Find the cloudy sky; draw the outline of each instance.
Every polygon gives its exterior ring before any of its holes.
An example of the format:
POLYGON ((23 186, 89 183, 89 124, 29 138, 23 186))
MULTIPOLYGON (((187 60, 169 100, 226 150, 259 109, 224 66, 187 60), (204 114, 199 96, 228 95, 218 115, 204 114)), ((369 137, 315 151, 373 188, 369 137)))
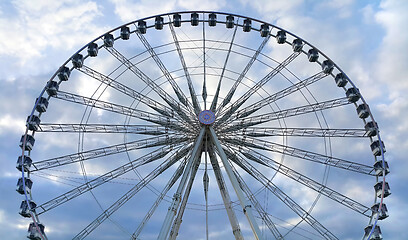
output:
MULTIPOLYGON (((4 239, 21 239, 25 237, 28 221, 17 214, 22 197, 14 190, 19 174, 15 167, 16 159, 21 152, 18 143, 25 129, 25 119, 32 109, 35 99, 51 76, 73 53, 93 39, 109 30, 136 19, 166 12, 188 10, 210 10, 240 14, 263 20, 274 24, 300 36, 329 56, 350 77, 360 90, 379 124, 383 140, 387 149, 386 157, 390 165, 391 174, 387 176, 393 194, 386 199, 390 217, 380 224, 385 239, 408 239, 406 230, 408 210, 408 194, 406 186, 408 182, 408 163, 406 159, 408 124, 406 120, 408 111, 408 56, 406 49, 408 42, 408 32, 406 28, 408 21, 408 2, 401 0, 385 0, 381 1, 333 0, 321 1, 295 0, 291 1, 279 0, 274 1, 266 0, 176 0, 158 1, 104 0, 99 1, 81 0, 53 1, 49 0, 9 0, 0 2, 0 34, 1 38, 0 59, 0 106, 4 114, 0 115, 0 233, 4 239)), ((86 221, 74 214, 70 214, 68 207, 50 214, 49 221, 55 221, 49 231, 60 239, 70 239, 70 225, 74 229, 80 229, 86 221)), ((48 199, 69 188, 64 188, 57 184, 51 184, 52 189, 40 188, 38 198, 48 199), (60 191, 54 189, 60 187, 60 191)), ((362 229, 352 230, 347 229, 342 237, 350 239, 360 239, 362 229)), ((341 216, 330 224, 351 228, 346 217, 341 216)), ((76 112, 55 108, 55 115, 66 117, 76 112)), ((76 144, 77 136, 67 139, 61 144, 76 144)), ((57 146, 43 142, 46 146, 39 148, 45 151, 57 146)), ((79 92, 86 96, 89 85, 85 84, 79 92)), ((138 205, 149 207, 151 203, 141 200, 138 205)), ((125 216, 116 218, 127 223, 126 212, 120 212, 125 216)), ((213 238, 225 236, 221 230, 213 238)), ((49 140, 58 141, 58 137, 52 135, 49 140)), ((108 202, 102 200, 100 204, 108 206, 108 202)), ((109 99, 109 94, 101 97, 109 99)), ((98 212, 98 208, 93 206, 94 211, 98 212)))

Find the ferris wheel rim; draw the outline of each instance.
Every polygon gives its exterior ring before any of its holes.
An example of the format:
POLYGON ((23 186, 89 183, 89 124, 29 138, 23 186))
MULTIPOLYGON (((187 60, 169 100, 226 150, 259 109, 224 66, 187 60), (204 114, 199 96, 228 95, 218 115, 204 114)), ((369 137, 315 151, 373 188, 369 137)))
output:
MULTIPOLYGON (((55 72, 51 78, 47 83, 54 79, 57 75, 60 70, 67 65, 69 61, 71 61, 74 56, 79 53, 86 48, 89 44, 94 42, 102 38, 105 34, 114 32, 122 27, 137 23, 139 21, 143 20, 152 19, 158 16, 169 16, 173 14, 201 13, 206 14, 212 13, 224 15, 230 15, 244 18, 248 18, 244 16, 235 14, 219 12, 203 11, 184 11, 180 12, 173 12, 164 14, 156 15, 144 18, 139 19, 128 23, 113 29, 98 37, 89 43, 85 45, 73 55, 55 72)), ((249 18, 250 19, 258 22, 265 23, 271 26, 285 31, 286 33, 304 41, 304 43, 313 48, 318 50, 318 52, 328 60, 331 60, 322 52, 306 41, 299 37, 291 33, 286 30, 272 24, 267 23, 253 18, 249 18)), ((376 130, 379 141, 381 154, 381 158, 383 165, 383 175, 382 173, 383 184, 385 184, 385 178, 386 172, 385 167, 384 150, 379 131, 377 126, 376 130)), ((24 189, 24 193, 26 201, 30 209, 29 200, 32 200, 31 194, 27 194, 25 182, 25 171, 22 171, 22 178, 24 189)), ((28 134, 29 130, 28 126, 27 126, 22 148, 23 150, 22 158, 24 158, 25 154, 26 138, 28 134)), ((355 84, 347 76, 336 64, 332 61, 336 69, 337 69, 347 77, 348 81, 352 86, 356 88, 355 84)), ((37 100, 29 117, 30 120, 32 117, 38 104, 38 100, 37 100)), ((378 220, 378 215, 377 218, 369 221, 375 221, 370 234, 370 237, 373 232, 378 220)), ((383 192, 381 196, 379 212, 381 208, 384 196, 384 186, 383 188, 383 192)), ((38 219, 38 215, 35 213, 31 215, 35 223, 39 223, 39 219, 37 222, 34 218, 38 219)), ((45 86, 38 98, 39 99, 43 96, 46 90, 45 86)), ((360 93, 361 101, 365 104, 367 104, 362 95, 360 93)), ((369 109, 369 114, 372 121, 375 122, 372 114, 369 109)), ((202 22, 209 22, 207 21, 203 19, 202 22)), ((172 22, 168 22, 169 25, 172 22)))

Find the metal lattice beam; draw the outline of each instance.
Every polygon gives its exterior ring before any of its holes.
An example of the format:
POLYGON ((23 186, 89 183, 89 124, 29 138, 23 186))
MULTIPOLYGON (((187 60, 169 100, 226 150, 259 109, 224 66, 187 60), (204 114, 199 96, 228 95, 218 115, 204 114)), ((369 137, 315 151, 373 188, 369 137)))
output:
POLYGON ((261 218, 266 224, 268 228, 271 232, 275 239, 283 239, 283 237, 271 219, 269 215, 263 208, 256 198, 254 194, 252 193, 250 189, 236 169, 231 163, 231 165, 234 172, 234 173, 238 180, 240 185, 247 197, 255 208, 261 218))
POLYGON ((220 168, 219 164, 212 145, 210 145, 208 149, 210 151, 208 151, 215 176, 223 201, 229 219, 233 234, 236 240, 242 240, 244 239, 235 213, 232 207, 232 202, 229 194, 223 177, 220 168))
POLYGON ((78 70, 91 77, 113 88, 134 99, 143 103, 162 115, 172 118, 176 116, 173 109, 167 107, 153 99, 125 85, 120 83, 109 77, 85 65, 78 69, 78 70))
POLYGON ((256 168, 248 164, 243 163, 243 162, 236 158, 231 158, 231 160, 243 169, 255 179, 259 182, 278 198, 281 201, 286 205, 295 213, 311 226, 313 228, 323 237, 326 239, 335 240, 339 239, 325 227, 316 219, 312 215, 306 211, 297 203, 290 197, 265 176, 256 168))
POLYGON ((158 197, 141 222, 136 229, 132 235, 132 240, 136 240, 140 234, 146 224, 154 213, 157 208, 167 193, 176 182, 182 174, 187 161, 187 157, 186 156, 179 166, 162 191, 158 196, 158 197))
POLYGON ((100 124, 71 124, 49 123, 41 123, 38 128, 37 132, 54 132, 59 133, 63 132, 70 133, 82 132, 87 133, 126 133, 133 134, 150 135, 154 135, 175 134, 175 132, 171 131, 166 127, 151 125, 132 125, 100 124))
POLYGON ((276 152, 281 154, 319 163, 343 169, 360 173, 374 176, 375 172, 374 167, 334 157, 308 151, 276 143, 258 139, 252 138, 238 138, 228 138, 222 139, 226 142, 246 147, 259 149, 267 151, 276 152))
MULTIPOLYGON (((299 90, 328 76, 329 75, 323 72, 320 72, 316 74, 297 83, 280 91, 265 98, 240 110, 235 112, 231 117, 231 119, 237 119, 249 116, 250 115, 264 107, 269 105, 295 92, 299 91, 299 90)), ((270 76, 270 78, 272 77, 274 76, 270 76)))
MULTIPOLYGON (((251 160, 261 164, 278 172, 285 176, 290 178, 295 181, 335 201, 367 217, 371 217, 371 208, 368 207, 326 186, 280 163, 268 157, 253 150, 249 149, 236 150, 247 158, 251 160)), ((246 162, 242 157, 241 159, 242 162, 246 162)))
POLYGON ((205 127, 202 127, 198 136, 194 143, 194 147, 191 154, 190 159, 189 159, 181 180, 175 194, 174 193, 172 201, 165 218, 158 237, 158 240, 165 240, 169 233, 171 225, 179 207, 181 200, 181 193, 185 187, 189 176, 192 170, 195 161, 197 161, 198 157, 201 153, 201 147, 205 131, 205 127))
POLYGON ((160 136, 146 139, 138 140, 126 143, 113 145, 109 146, 66 155, 48 159, 35 162, 32 164, 34 169, 31 171, 34 172, 40 170, 58 167, 69 164, 72 164, 77 162, 84 161, 106 156, 135 150, 139 149, 162 146, 168 145, 166 146, 171 147, 188 141, 189 139, 185 137, 176 137, 160 136))
POLYGON ((190 112, 184 105, 179 103, 157 84, 153 81, 142 71, 138 68, 128 59, 113 47, 109 47, 111 48, 106 48, 108 52, 109 52, 116 58, 134 74, 153 90, 155 92, 177 113, 180 117, 192 125, 194 125, 191 118, 188 116, 190 112))
POLYGON ((135 32, 135 33, 143 44, 150 55, 164 75, 172 87, 174 92, 181 103, 186 106, 191 110, 190 102, 187 99, 183 92, 177 84, 170 73, 160 59, 145 37, 138 31, 135 32))
MULTIPOLYGON (((229 91, 217 110, 217 114, 221 112, 224 107, 230 102, 238 86, 242 81, 253 64, 263 49, 270 38, 270 34, 268 34, 264 39, 247 64, 237 79, 232 87, 229 91)), ((225 116, 225 113, 220 116, 225 116)), ((221 120, 219 121, 222 121, 222 117, 221 120)))
MULTIPOLYGON (((219 115, 222 116, 217 122, 217 124, 221 124, 231 117, 232 114, 240 107, 256 92, 270 80, 274 77, 282 70, 294 60, 300 53, 298 52, 294 52, 269 73, 246 92, 235 102, 226 110, 219 115)), ((268 33, 268 37, 270 36, 268 33)), ((227 94, 227 98, 229 97, 227 94)))
POLYGON ((192 102, 196 115, 197 115, 201 112, 201 108, 199 104, 198 105, 198 101, 194 88, 186 63, 178 40, 174 28, 172 24, 168 24, 171 31, 174 43, 176 47, 179 57, 180 60, 183 67, 184 73, 187 80, 187 82, 192 102))
POLYGON ((226 58, 225 59, 221 74, 219 79, 215 95, 214 96, 210 109, 212 112, 216 112, 216 109, 220 91, 221 87, 221 85, 225 72, 231 52, 232 48, 235 38, 238 27, 238 24, 236 24, 234 31, 229 47, 226 58))
MULTIPOLYGON (((156 150, 139 158, 121 166, 94 179, 87 182, 63 194, 36 207, 36 211, 39 215, 46 212, 79 196, 97 187, 118 177, 128 172, 141 166, 164 157, 171 151, 172 151, 172 147, 167 147, 156 150)), ((177 158, 181 158, 184 153, 189 149, 185 148, 178 153, 174 153, 171 157, 177 158)))
POLYGON ((256 221, 253 215, 251 205, 247 203, 247 201, 244 196, 242 190, 239 185, 238 181, 234 174, 230 165, 227 159, 227 157, 215 132, 213 128, 210 126, 209 128, 211 135, 210 135, 213 143, 214 143, 216 148, 223 163, 224 167, 237 195, 242 208, 248 221, 250 225, 255 238, 255 239, 259 240, 262 236, 260 230, 256 221))
POLYGON ((155 114, 141 110, 139 110, 121 105, 99 100, 71 93, 59 91, 56 95, 52 96, 55 98, 87 106, 90 106, 108 111, 117 113, 128 116, 137 118, 146 121, 158 124, 172 129, 181 131, 185 131, 185 128, 176 121, 168 117, 164 117, 161 115, 155 114))
POLYGON ((273 127, 249 127, 244 129, 243 129, 232 132, 225 133, 225 135, 234 136, 237 134, 244 136, 253 137, 262 137, 285 136, 308 137, 352 137, 356 138, 367 137, 367 131, 364 129, 354 129, 318 128, 285 128, 281 127, 277 128, 273 127))
POLYGON ((231 124, 219 131, 224 132, 234 131, 246 128, 252 126, 268 122, 274 120, 291 117, 323 110, 342 106, 346 105, 351 104, 345 96, 344 98, 335 99, 313 104, 297 107, 292 108, 274 112, 264 114, 252 117, 247 117, 240 119, 232 119, 237 121, 231 124))
POLYGON ((158 176, 177 162, 180 158, 176 157, 172 157, 174 158, 169 159, 161 164, 157 167, 144 178, 133 187, 108 208, 86 227, 82 231, 76 235, 73 239, 83 239, 87 236, 115 212, 120 208, 137 193, 147 185, 158 176))

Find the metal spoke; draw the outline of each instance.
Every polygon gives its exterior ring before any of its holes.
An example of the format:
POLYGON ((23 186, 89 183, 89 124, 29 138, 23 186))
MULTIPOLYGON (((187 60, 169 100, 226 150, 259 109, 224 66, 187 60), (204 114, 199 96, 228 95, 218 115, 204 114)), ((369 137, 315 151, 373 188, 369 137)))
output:
MULTIPOLYGON (((276 171, 317 192, 322 194, 327 197, 365 216, 370 217, 371 215, 371 209, 368 207, 338 192, 308 177, 272 159, 253 150, 249 149, 242 149, 238 151, 242 154, 242 155, 251 160, 261 164, 276 171)), ((246 162, 242 157, 241 162, 246 162)))
POLYGON ((235 167, 231 164, 234 173, 237 178, 242 189, 251 203, 253 205, 263 221, 265 221, 266 224, 268 228, 276 239, 283 239, 283 237, 271 219, 269 215, 263 208, 254 195, 248 186, 238 172, 235 167))
POLYGON ((94 230, 108 218, 121 207, 137 193, 143 188, 147 185, 158 176, 177 162, 182 156, 178 157, 176 156, 172 158, 165 161, 157 167, 121 197, 100 215, 72 239, 84 239, 88 235, 94 230))
POLYGON ((160 146, 174 146, 185 142, 189 140, 187 137, 161 136, 159 137, 153 137, 151 138, 138 140, 126 143, 113 145, 81 152, 71 154, 48 159, 35 162, 32 164, 34 168, 32 171, 33 172, 46 169, 58 167, 69 164, 72 164, 77 162, 89 160, 110 155, 141 149, 160 146))
POLYGON ((211 135, 212 140, 215 145, 216 148, 223 163, 224 167, 237 195, 240 202, 242 208, 247 218, 253 232, 255 239, 260 239, 261 235, 261 233, 253 215, 251 205, 247 203, 247 201, 244 196, 242 190, 239 185, 238 181, 235 176, 229 163, 219 140, 218 139, 216 134, 213 128, 210 126, 209 128, 211 135))
POLYGON ((216 92, 213 99, 210 109, 213 112, 217 111, 216 110, 218 99, 221 87, 221 85, 224 75, 226 68, 231 52, 232 48, 235 38, 238 26, 238 24, 236 24, 234 31, 229 47, 226 58, 224 62, 224 63, 220 77, 217 87, 216 92))
POLYGON ((183 92, 177 84, 170 73, 160 59, 145 37, 139 31, 135 31, 136 34, 147 50, 152 58, 156 63, 158 67, 159 67, 163 74, 171 85, 174 91, 180 102, 186 106, 191 110, 191 106, 183 92))
POLYGON ((331 166, 351 171, 374 176, 375 172, 374 167, 338 158, 300 149, 268 141, 252 138, 238 138, 223 138, 222 140, 229 143, 236 144, 239 146, 243 146, 251 148, 255 148, 267 151, 275 152, 286 155, 290 156, 331 166))
POLYGON ((235 134, 239 134, 243 136, 254 137, 260 137, 283 136, 310 137, 351 137, 355 138, 368 137, 366 129, 340 129, 330 128, 332 129, 326 128, 285 128, 279 127, 281 128, 267 127, 249 127, 244 129, 243 129, 232 132, 224 133, 228 135, 235 136, 235 134))
POLYGON ((94 107, 108 111, 113 112, 147 121, 161 125, 172 129, 181 131, 185 131, 185 128, 176 121, 171 119, 168 117, 164 117, 160 115, 120 105, 108 102, 90 98, 76 94, 58 91, 58 93, 52 97, 59 99, 88 106, 94 107))
POLYGON ((71 124, 49 123, 41 123, 38 128, 37 132, 60 132, 73 133, 77 132, 94 133, 126 133, 135 134, 150 135, 154 135, 175 134, 174 132, 170 131, 168 127, 165 127, 153 125, 126 125, 104 124, 71 124))
POLYGON ((223 201, 232 229, 233 234, 236 240, 243 240, 242 232, 241 231, 238 220, 237 219, 234 211, 232 207, 232 202, 229 194, 223 177, 213 148, 211 144, 208 150, 209 150, 208 154, 209 152, 210 159, 217 182, 223 201))
POLYGON ((138 68, 128 59, 113 47, 109 47, 111 48, 106 48, 108 52, 109 52, 116 58, 133 73, 139 78, 154 91, 183 119, 193 125, 192 119, 188 116, 190 111, 186 109, 184 105, 182 105, 174 99, 164 90, 152 80, 142 71, 138 68))
POLYGON ((286 118, 300 115, 328 109, 346 105, 351 104, 347 98, 348 97, 343 97, 345 98, 340 98, 322 102, 303 106, 296 107, 275 112, 272 112, 252 117, 247 117, 239 119, 232 119, 237 120, 223 129, 219 132, 225 132, 234 131, 246 128, 252 126, 283 118, 286 118))
MULTIPOLYGON (((207 95, 206 78, 206 50, 205 45, 206 41, 205 36, 205 25, 204 23, 202 24, 203 28, 202 34, 203 38, 203 73, 203 78, 204 76, 203 83, 202 96, 204 103, 204 109, 207 109, 206 104, 207 95)), ((207 238, 208 240, 208 237, 207 238)))
MULTIPOLYGON (((117 168, 83 184, 63 194, 36 207, 36 213, 40 214, 44 213, 52 209, 93 189, 122 175, 136 168, 151 162, 159 159, 167 155, 171 150, 172 152, 172 147, 167 146, 160 149, 156 150, 141 157, 137 159, 123 165, 117 168)), ((173 157, 182 157, 182 154, 175 153, 173 157)), ((184 153, 189 150, 186 148, 179 152, 184 153)))
POLYGON ((256 59, 259 55, 271 36, 269 33, 264 39, 261 44, 255 52, 254 54, 240 74, 232 87, 229 91, 226 96, 217 110, 217 114, 222 112, 223 107, 224 107, 229 103, 234 95, 235 91, 236 91, 238 86, 244 78, 247 73, 252 66, 256 59))
POLYGON ((174 111, 153 99, 148 97, 144 94, 140 93, 133 89, 125 85, 120 83, 109 77, 91 68, 84 65, 80 68, 78 70, 91 77, 117 90, 132 98, 141 102, 148 106, 157 112, 163 115, 171 118, 175 117, 174 111))
POLYGON ((266 106, 273 103, 282 98, 301 89, 326 77, 329 74, 322 72, 320 72, 316 74, 299 82, 276 93, 268 96, 269 97, 264 98, 261 100, 241 110, 236 111, 231 117, 231 119, 236 119, 246 117, 266 106))
POLYGON ((325 227, 309 213, 306 211, 298 204, 279 188, 256 168, 250 165, 251 164, 246 164, 235 157, 232 157, 236 154, 230 153, 230 159, 244 170, 276 196, 280 200, 286 205, 295 213, 300 217, 326 239, 337 240, 338 238, 325 227))
POLYGON ((196 115, 197 115, 201 112, 201 108, 199 104, 198 105, 198 101, 194 88, 185 60, 176 34, 174 28, 172 24, 168 24, 171 31, 174 43, 176 46, 177 51, 179 56, 179 58, 183 67, 184 73, 187 80, 189 90, 193 105, 196 115))
POLYGON ((181 163, 178 168, 168 182, 162 191, 158 196, 158 197, 141 222, 132 235, 131 240, 136 240, 140 234, 146 224, 154 213, 157 208, 167 193, 176 182, 181 175, 182 175, 186 162, 187 157, 185 157, 183 161, 181 163))
MULTIPOLYGON (((256 92, 270 80, 275 76, 295 59, 300 53, 301 52, 294 52, 286 59, 282 62, 262 79, 258 82, 246 92, 235 102, 225 111, 220 114, 221 118, 217 122, 217 124, 220 124, 224 122, 231 117, 232 114, 241 106, 256 92)), ((227 94, 227 98, 229 97, 227 94)))
MULTIPOLYGON (((185 188, 185 191, 182 199, 181 204, 178 210, 177 217, 174 219, 172 228, 171 229, 168 240, 175 240, 177 236, 182 222, 182 218, 191 192, 192 186, 194 182, 201 159, 201 153, 197 153, 195 161, 194 159, 194 164, 192 167, 190 175, 189 180, 185 188)), ((203 150, 202 148, 201 146, 201 150, 203 150)))
POLYGON ((198 161, 198 156, 201 155, 201 147, 205 131, 205 127, 202 127, 198 136, 194 144, 194 147, 191 154, 181 180, 175 194, 174 193, 172 201, 165 218, 158 237, 158 240, 165 240, 169 234, 170 229, 171 225, 179 207, 181 200, 181 193, 185 187, 187 182, 187 178, 188 178, 192 170, 195 161, 198 161))

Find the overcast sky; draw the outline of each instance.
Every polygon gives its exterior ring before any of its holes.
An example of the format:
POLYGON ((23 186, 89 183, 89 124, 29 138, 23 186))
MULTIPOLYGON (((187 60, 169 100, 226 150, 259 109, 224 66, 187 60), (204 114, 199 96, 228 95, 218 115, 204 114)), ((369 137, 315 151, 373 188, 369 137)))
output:
MULTIPOLYGON (((347 0, 310 1, 304 0, 165 0, 142 0, 138 1, 124 0, 103 0, 99 1, 79 0, 56 1, 52 0, 9 0, 0 2, 0 107, 4 113, 0 117, 0 233, 2 239, 24 239, 29 221, 18 215, 18 209, 22 198, 14 189, 20 173, 15 169, 15 162, 21 152, 18 143, 25 129, 25 119, 32 109, 34 101, 48 80, 60 65, 81 47, 103 33, 130 21, 156 14, 182 10, 210 10, 240 14, 263 20, 274 24, 300 36, 316 46, 344 70, 358 87, 368 103, 379 125, 387 150, 386 158, 390 166, 391 174, 387 176, 393 194, 386 199, 390 217, 380 224, 385 239, 398 240, 407 238, 408 192, 406 186, 408 182, 407 140, 408 128, 408 79, 408 56, 407 52, 408 34, 406 27, 408 23, 408 1, 400 0, 367 1, 347 0)), ((66 227, 65 221, 75 224, 75 215, 67 213, 62 217, 58 211, 53 219, 59 223, 53 226, 58 226, 61 239, 69 239, 69 230, 61 230, 66 227)), ((358 235, 348 239, 358 239, 358 235)))

